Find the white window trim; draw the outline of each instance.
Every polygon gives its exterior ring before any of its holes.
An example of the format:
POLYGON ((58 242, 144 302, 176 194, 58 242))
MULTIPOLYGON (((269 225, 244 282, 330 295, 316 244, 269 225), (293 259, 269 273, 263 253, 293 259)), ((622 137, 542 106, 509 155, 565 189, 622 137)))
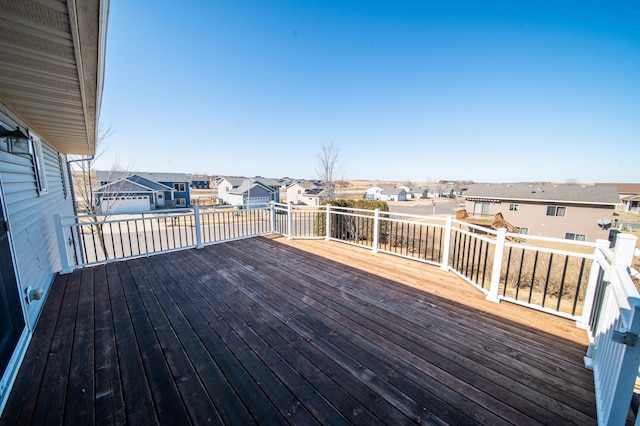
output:
POLYGON ((46 166, 42 146, 42 142, 37 138, 33 138, 31 139, 33 146, 33 162, 38 192, 39 194, 43 194, 48 192, 48 185, 47 181, 46 166))
POLYGON ((59 152, 58 156, 63 187, 64 199, 68 199, 70 194, 69 171, 66 155, 59 152))

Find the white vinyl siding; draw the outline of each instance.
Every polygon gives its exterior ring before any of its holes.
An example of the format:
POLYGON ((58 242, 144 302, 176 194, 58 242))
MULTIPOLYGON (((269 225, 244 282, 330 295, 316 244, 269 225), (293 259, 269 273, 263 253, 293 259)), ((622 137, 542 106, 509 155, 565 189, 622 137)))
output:
MULTIPOLYGON (((57 152, 43 141, 42 146, 42 156, 48 191, 40 194, 33 162, 31 158, 0 152, 0 180, 6 207, 6 213, 10 226, 10 234, 13 245, 19 281, 23 289, 29 286, 36 288, 41 286, 47 293, 56 272, 60 270, 60 264, 52 213, 57 212, 63 215, 73 215, 73 207, 70 198, 65 200, 63 186, 63 180, 57 152)), ((32 326, 35 322, 45 298, 28 306, 28 321, 32 326)))

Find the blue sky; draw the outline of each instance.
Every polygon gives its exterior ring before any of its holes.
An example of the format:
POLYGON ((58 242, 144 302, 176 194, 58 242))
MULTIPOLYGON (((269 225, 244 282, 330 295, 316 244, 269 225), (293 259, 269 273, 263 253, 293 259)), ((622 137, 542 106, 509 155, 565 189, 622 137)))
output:
POLYGON ((116 162, 137 170, 231 175, 317 178, 315 156, 326 142, 341 147, 340 178, 415 181, 451 179, 487 182, 547 181, 610 182, 640 182, 640 5, 637 1, 521 2, 363 0, 309 1, 296 0, 138 1, 112 0, 109 20, 106 73, 101 122, 114 130, 96 167, 107 170, 116 162))

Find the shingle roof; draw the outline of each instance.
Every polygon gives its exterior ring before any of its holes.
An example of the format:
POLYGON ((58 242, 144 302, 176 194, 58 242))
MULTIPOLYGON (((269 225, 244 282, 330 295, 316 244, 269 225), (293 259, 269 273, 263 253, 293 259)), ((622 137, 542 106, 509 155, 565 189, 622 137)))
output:
POLYGON ((245 179, 240 185, 236 187, 229 191, 230 194, 242 194, 249 191, 249 188, 253 189, 258 186, 262 187, 266 190, 270 192, 274 191, 273 188, 265 184, 260 180, 245 179))
POLYGON ((596 183, 595 186, 612 186, 616 187, 619 193, 630 194, 640 194, 640 183, 596 183))
POLYGON ((381 189, 382 187, 382 193, 387 194, 399 194, 402 192, 406 192, 404 189, 391 186, 380 186, 381 189))
POLYGON ((527 200, 545 202, 558 202, 613 205, 620 203, 620 198, 615 187, 611 186, 591 186, 569 185, 537 185, 515 184, 493 184, 489 185, 481 184, 470 185, 463 196, 468 199, 471 198, 483 198, 503 200, 527 200))

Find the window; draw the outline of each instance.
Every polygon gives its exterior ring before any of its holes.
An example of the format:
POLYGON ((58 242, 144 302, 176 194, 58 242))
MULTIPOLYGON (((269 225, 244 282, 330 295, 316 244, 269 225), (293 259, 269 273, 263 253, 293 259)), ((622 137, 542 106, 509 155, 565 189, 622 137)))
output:
POLYGON ((566 207, 560 206, 548 206, 547 209, 546 215, 549 216, 554 216, 565 217, 566 215, 566 207))
POLYGON ((520 232, 520 234, 524 235, 528 235, 529 233, 529 229, 525 227, 517 227, 520 232))
POLYGON ((519 211, 519 204, 511 203, 509 206, 509 211, 519 211))
POLYGON ((179 192, 186 192, 185 183, 174 183, 173 186, 174 190, 178 191, 179 192))
POLYGON ((582 234, 569 233, 565 233, 565 239, 579 241, 586 241, 586 235, 582 234))
POLYGON ((474 208, 473 213, 476 214, 489 214, 490 208, 490 202, 480 202, 476 201, 474 204, 474 208))
POLYGON ((186 206, 186 199, 184 198, 176 198, 175 201, 175 205, 178 206, 186 206))

